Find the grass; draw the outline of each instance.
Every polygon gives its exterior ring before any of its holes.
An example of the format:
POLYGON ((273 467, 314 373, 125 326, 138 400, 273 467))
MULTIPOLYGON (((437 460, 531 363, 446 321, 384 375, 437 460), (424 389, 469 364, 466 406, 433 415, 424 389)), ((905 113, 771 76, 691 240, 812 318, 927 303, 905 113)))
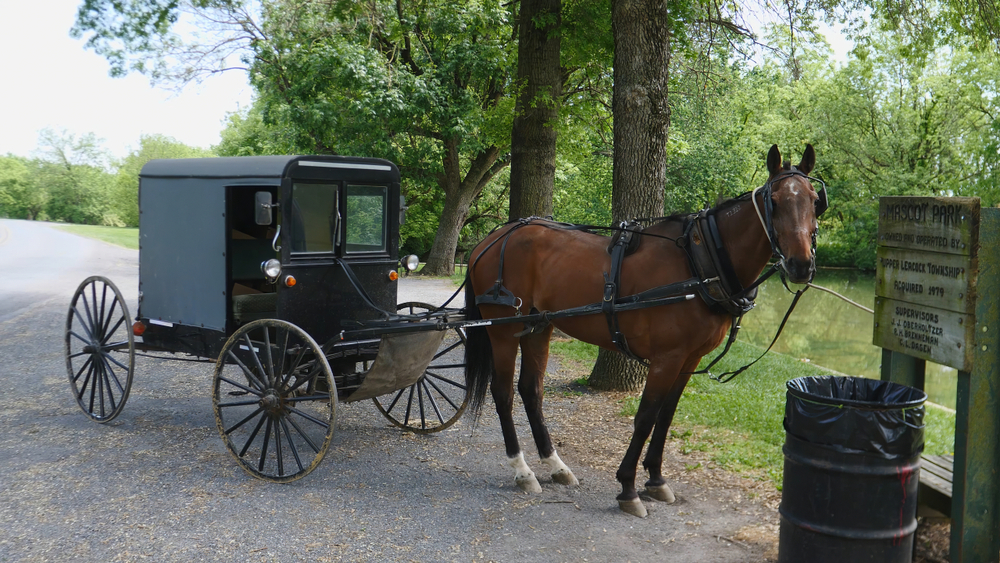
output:
POLYGON ((138 249, 138 228, 127 228, 87 225, 66 224, 56 226, 62 230, 80 236, 99 240, 130 249, 138 249))
MULTIPOLYGON (((671 431, 671 439, 678 440, 681 451, 709 451, 712 460, 721 466, 738 472, 765 473, 779 488, 782 480, 783 456, 781 449, 785 439, 785 432, 782 424, 786 400, 786 382, 794 378, 832 373, 823 368, 772 352, 731 382, 721 385, 705 375, 693 376, 680 400, 671 431)), ((943 454, 953 452, 954 414, 934 405, 926 405, 924 437, 926 454, 943 454)), ((589 366, 596 357, 598 348, 578 341, 552 342, 552 353, 589 366)), ((763 350, 751 345, 737 342, 729 353, 712 371, 718 373, 737 368, 756 359, 763 350)), ((621 416, 634 417, 640 398, 635 397, 622 401, 621 416)))

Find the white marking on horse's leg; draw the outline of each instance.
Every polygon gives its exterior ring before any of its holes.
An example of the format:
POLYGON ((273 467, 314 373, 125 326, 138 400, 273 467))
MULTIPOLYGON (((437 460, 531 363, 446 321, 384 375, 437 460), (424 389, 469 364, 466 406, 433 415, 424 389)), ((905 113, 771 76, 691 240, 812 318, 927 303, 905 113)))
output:
POLYGON ((515 482, 522 491, 529 493, 540 493, 542 490, 533 472, 524 460, 523 453, 518 453, 517 455, 509 458, 508 463, 511 467, 515 469, 515 482))
POLYGON ((658 486, 646 486, 646 493, 651 497, 657 500, 670 504, 675 502, 675 496, 670 487, 666 483, 658 486))
POLYGON ((540 459, 549 468, 553 481, 559 484, 571 486, 579 485, 579 481, 568 467, 562 461, 554 449, 552 455, 546 458, 540 459))
POLYGON ((619 500, 619 506, 622 511, 628 514, 642 518, 647 517, 647 511, 643 503, 639 498, 628 500, 619 500))

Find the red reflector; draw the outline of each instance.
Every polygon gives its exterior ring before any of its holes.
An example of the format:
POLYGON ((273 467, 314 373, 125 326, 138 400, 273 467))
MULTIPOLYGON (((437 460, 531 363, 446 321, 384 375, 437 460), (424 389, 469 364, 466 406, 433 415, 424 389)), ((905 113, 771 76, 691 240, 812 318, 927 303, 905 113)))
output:
POLYGON ((296 280, 293 276, 289 275, 285 277, 284 282, 287 287, 292 287, 296 285, 296 280))
POLYGON ((142 336, 146 329, 146 325, 141 321, 135 321, 132 326, 132 331, 135 336, 142 336))
POLYGON ((399 277, 398 273, 394 270, 390 272, 388 276, 390 281, 396 281, 399 277))

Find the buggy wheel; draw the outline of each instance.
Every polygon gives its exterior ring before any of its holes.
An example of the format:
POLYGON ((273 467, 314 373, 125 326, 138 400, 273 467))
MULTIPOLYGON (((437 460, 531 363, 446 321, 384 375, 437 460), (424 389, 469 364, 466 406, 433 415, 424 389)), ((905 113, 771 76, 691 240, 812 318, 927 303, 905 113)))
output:
MULTIPOLYGON (((377 408, 395 425, 419 433, 431 433, 441 431, 453 425, 465 411, 468 399, 465 371, 465 351, 466 335, 464 329, 454 329, 448 333, 421 378, 413 385, 373 399, 377 408)), ((415 315, 435 310, 434 306, 422 303, 405 303, 397 306, 397 311, 415 315)))
POLYGON ((120 414, 128 398, 133 378, 135 345, 127 306, 118 288, 109 280, 100 276, 93 276, 84 280, 74 294, 68 314, 65 335, 66 362, 71 389, 79 406, 88 417, 99 423, 109 422, 120 414))
POLYGON ((337 394, 331 368, 320 346, 302 329, 290 323, 274 319, 262 319, 243 325, 226 341, 216 364, 213 386, 213 405, 218 429, 228 448, 243 469, 255 477, 274 482, 288 482, 301 478, 316 468, 326 454, 334 432, 337 394))

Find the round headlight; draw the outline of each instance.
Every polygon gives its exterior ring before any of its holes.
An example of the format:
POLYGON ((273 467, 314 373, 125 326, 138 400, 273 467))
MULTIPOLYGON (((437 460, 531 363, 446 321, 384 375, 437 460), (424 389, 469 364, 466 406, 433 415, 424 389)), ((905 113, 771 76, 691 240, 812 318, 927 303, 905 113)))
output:
POLYGON ((409 271, 414 271, 418 268, 419 264, 419 257, 416 255, 409 255, 403 258, 403 264, 405 268, 409 271))
POLYGON ((273 280, 279 276, 281 272, 281 264, 279 260, 273 258, 266 261, 261 264, 261 270, 268 279, 273 280))

